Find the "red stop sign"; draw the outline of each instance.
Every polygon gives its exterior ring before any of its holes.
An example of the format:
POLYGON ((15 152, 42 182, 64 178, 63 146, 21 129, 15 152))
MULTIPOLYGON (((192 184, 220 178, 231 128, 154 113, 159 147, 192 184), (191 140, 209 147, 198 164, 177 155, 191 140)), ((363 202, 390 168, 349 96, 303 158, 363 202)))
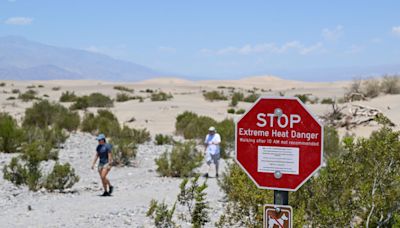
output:
POLYGON ((272 98, 262 97, 256 101, 252 108, 246 112, 236 124, 236 136, 235 140, 236 156, 236 161, 244 170, 259 188, 276 190, 295 191, 304 183, 321 167, 323 158, 323 127, 311 113, 306 108, 300 100, 296 98, 272 98))

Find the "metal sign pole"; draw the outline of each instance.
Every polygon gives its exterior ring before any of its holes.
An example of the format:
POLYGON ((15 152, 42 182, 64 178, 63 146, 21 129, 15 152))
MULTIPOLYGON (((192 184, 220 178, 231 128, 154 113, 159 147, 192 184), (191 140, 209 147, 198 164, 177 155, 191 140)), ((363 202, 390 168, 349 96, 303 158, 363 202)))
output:
POLYGON ((289 205, 288 202, 289 200, 289 196, 288 198, 289 193, 288 191, 284 191, 274 190, 274 204, 279 205, 289 205))

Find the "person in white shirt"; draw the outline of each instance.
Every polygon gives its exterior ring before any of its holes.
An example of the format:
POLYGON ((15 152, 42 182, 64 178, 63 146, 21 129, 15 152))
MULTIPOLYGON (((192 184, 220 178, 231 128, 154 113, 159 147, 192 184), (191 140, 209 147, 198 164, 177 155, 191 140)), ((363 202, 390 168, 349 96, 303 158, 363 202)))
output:
POLYGON ((206 161, 208 166, 208 170, 207 171, 204 175, 204 177, 208 178, 209 176, 208 174, 211 168, 211 164, 214 163, 216 171, 216 177, 218 177, 218 173, 220 154, 220 148, 221 138, 219 134, 216 131, 215 127, 210 126, 212 127, 209 128, 209 132, 206 137, 204 142, 206 149, 206 161))

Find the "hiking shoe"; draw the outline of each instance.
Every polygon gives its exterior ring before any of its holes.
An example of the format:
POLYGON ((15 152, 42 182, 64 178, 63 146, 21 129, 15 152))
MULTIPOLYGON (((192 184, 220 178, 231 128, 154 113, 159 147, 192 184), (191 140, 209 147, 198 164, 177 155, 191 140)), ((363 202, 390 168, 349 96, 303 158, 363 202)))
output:
POLYGON ((110 185, 109 188, 109 195, 111 195, 113 191, 113 189, 114 187, 110 185))
POLYGON ((202 176, 205 178, 208 178, 209 177, 208 173, 206 173, 202 176))
POLYGON ((110 196, 110 194, 106 191, 100 196, 110 196))

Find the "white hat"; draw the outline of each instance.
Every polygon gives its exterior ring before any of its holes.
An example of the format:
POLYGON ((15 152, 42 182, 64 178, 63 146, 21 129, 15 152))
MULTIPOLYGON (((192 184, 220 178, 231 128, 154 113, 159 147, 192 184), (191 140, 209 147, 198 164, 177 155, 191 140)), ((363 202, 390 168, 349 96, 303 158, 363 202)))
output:
POLYGON ((212 131, 216 131, 215 127, 212 126, 207 130, 212 131))

